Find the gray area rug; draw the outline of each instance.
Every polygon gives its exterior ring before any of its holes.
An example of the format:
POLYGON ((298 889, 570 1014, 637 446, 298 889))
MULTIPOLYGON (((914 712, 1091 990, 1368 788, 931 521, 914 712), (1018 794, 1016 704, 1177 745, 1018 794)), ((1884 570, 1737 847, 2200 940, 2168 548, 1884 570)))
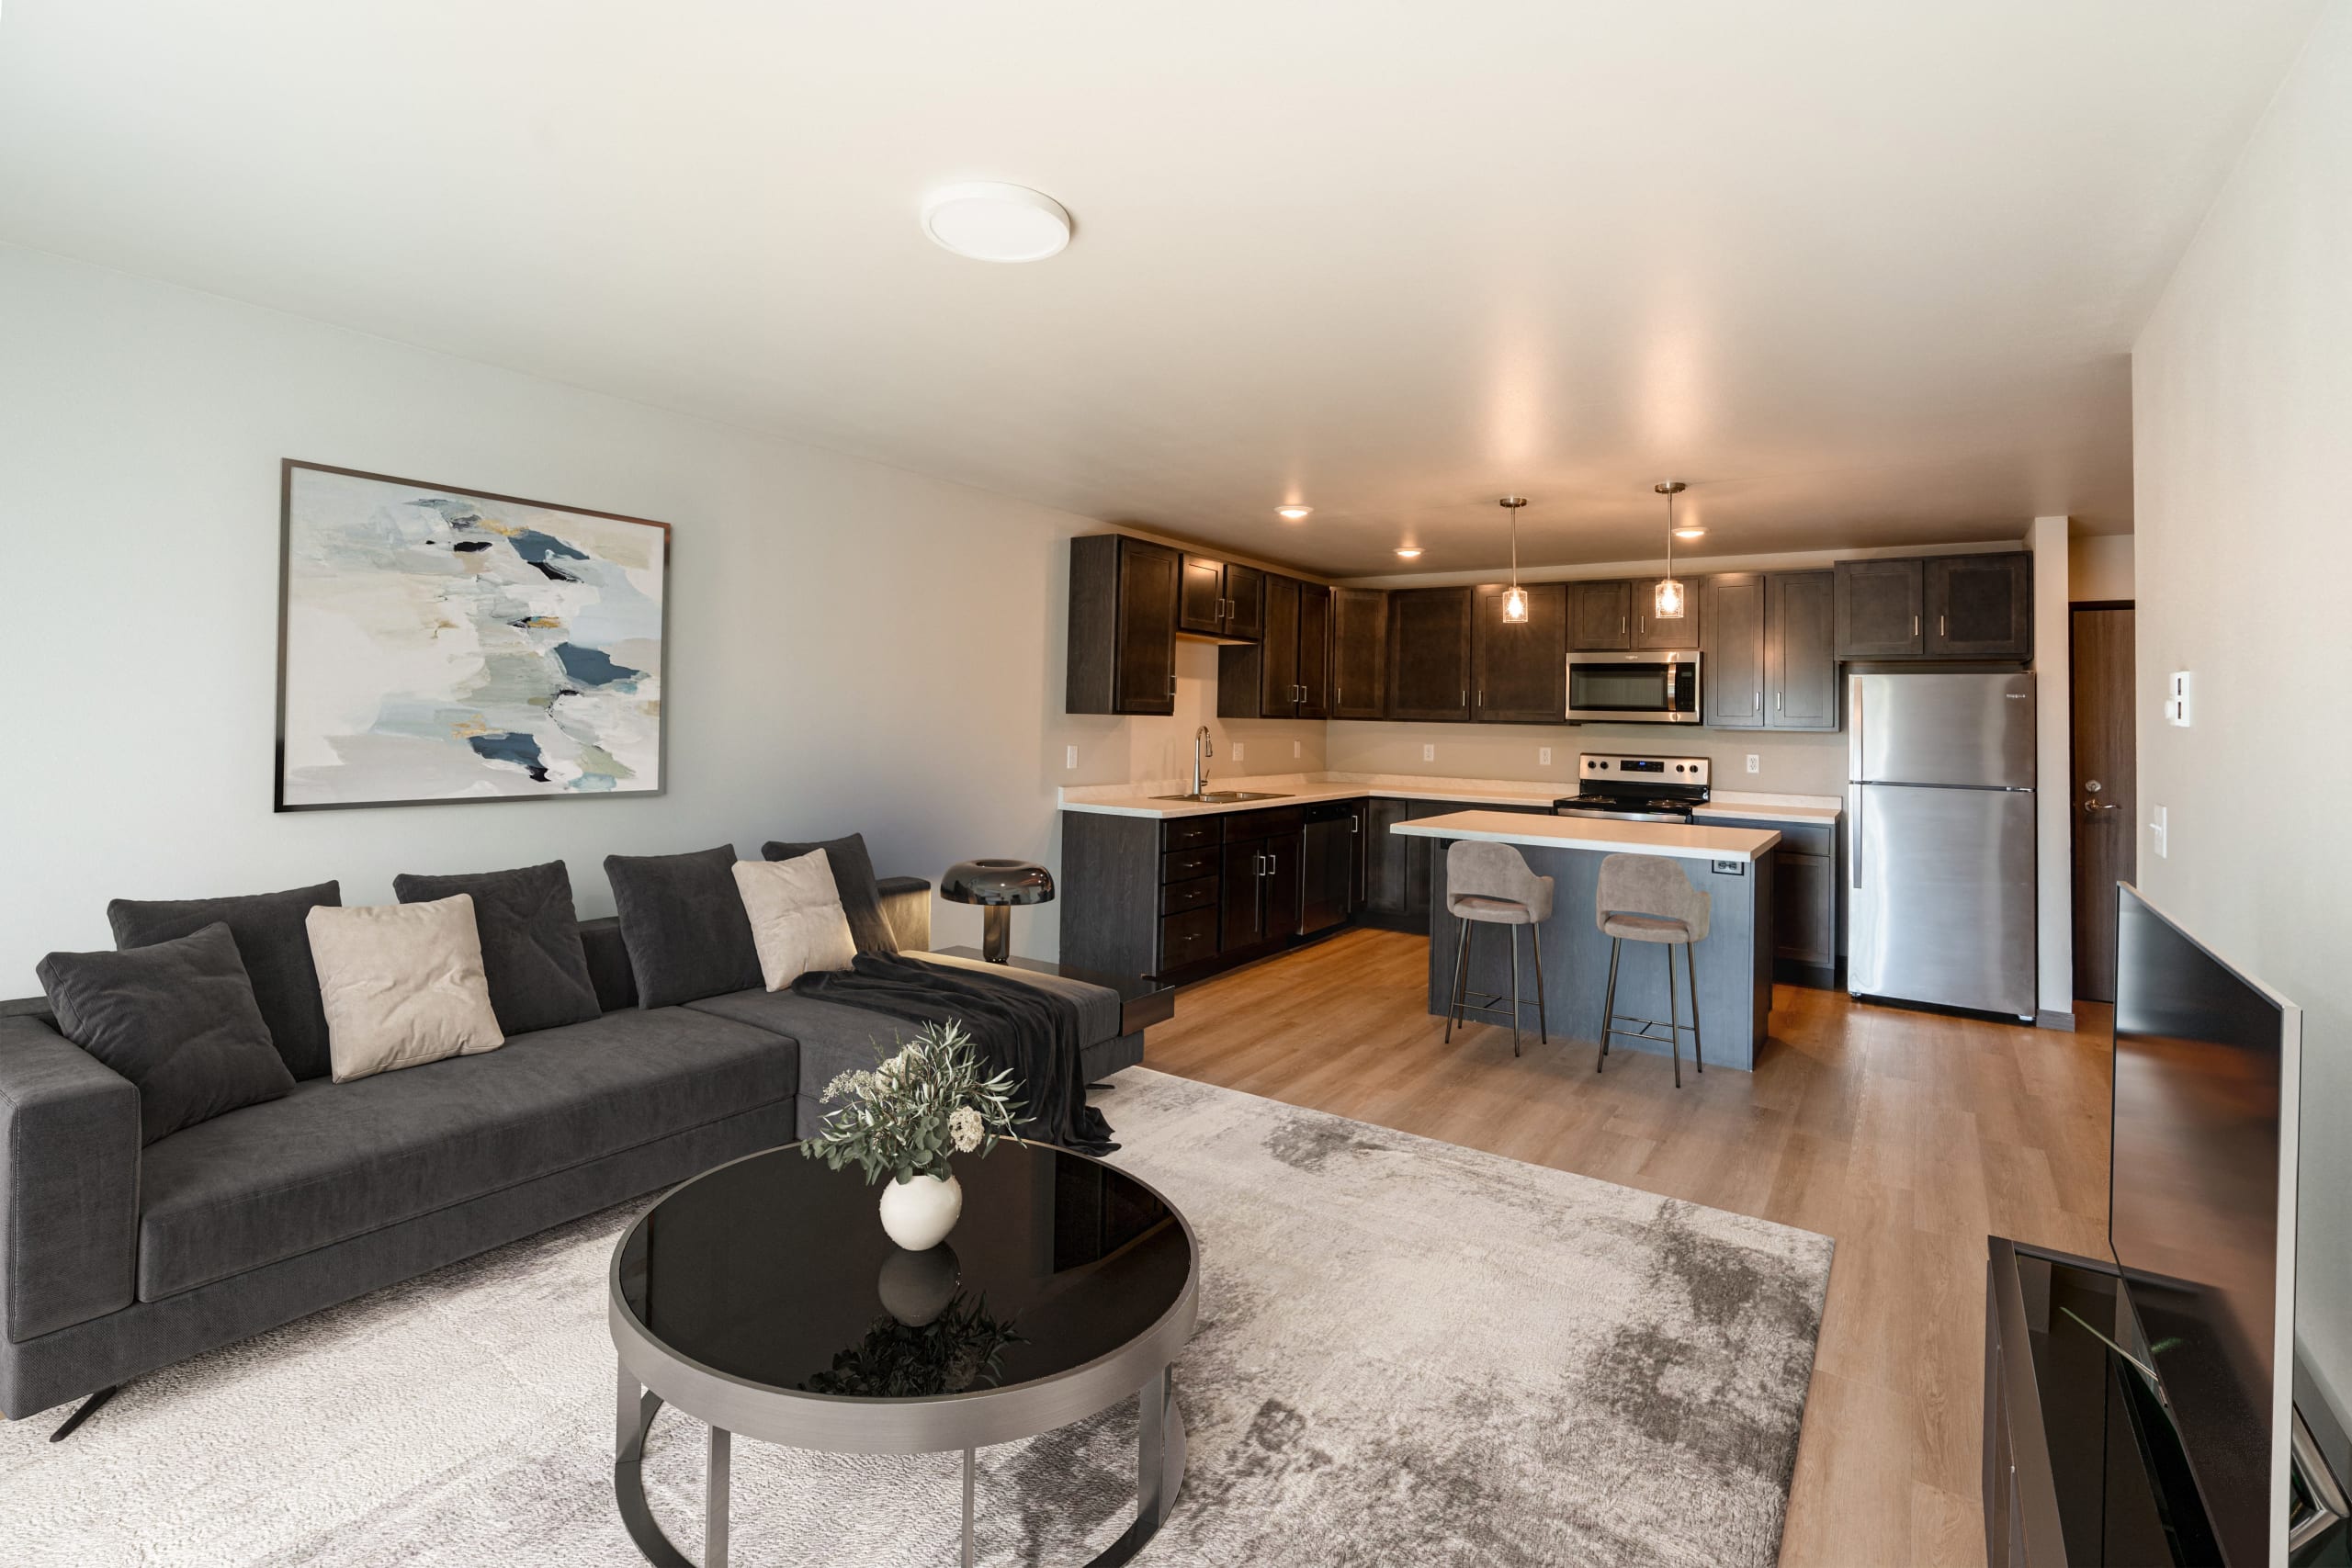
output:
MULTIPOLYGON (((1205 1257, 1201 1329, 1176 1372, 1189 1435, 1189 1475, 1173 1517, 1139 1562, 1155 1564, 1768 1564, 1775 1561, 1833 1246, 1826 1237, 1134 1068, 1104 1103, 1126 1147, 1115 1159, 1170 1195, 1193 1221, 1205 1257)), ((616 1518, 610 1487, 614 1361, 604 1321, 607 1256, 636 1205, 559 1229, 134 1383, 70 1443, 45 1442, 61 1414, 0 1426, 0 1553, 12 1564, 626 1564, 639 1560, 616 1518)), ((734 1562, 929 1568, 956 1562, 960 1476, 957 1456, 831 1458, 739 1440, 735 1450, 734 1562)), ((1132 1517, 1133 1402, 1047 1438, 981 1450, 981 1547, 989 1563, 1082 1562, 1132 1517)), ((665 1411, 648 1450, 649 1494, 674 1540, 699 1547, 700 1427, 665 1411)))

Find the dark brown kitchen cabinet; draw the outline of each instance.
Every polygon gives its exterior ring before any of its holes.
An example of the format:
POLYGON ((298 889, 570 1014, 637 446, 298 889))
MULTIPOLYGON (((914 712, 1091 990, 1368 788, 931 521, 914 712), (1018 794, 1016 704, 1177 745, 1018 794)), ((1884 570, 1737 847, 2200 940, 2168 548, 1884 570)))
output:
POLYGON ((1210 637, 1252 638, 1261 635, 1262 625, 1262 597, 1265 574, 1256 569, 1187 552, 1182 558, 1182 588, 1177 624, 1180 631, 1210 637))
POLYGON ((2024 660, 2032 657, 2032 557, 2027 551, 1929 558, 1924 563, 1923 632, 1927 657, 1938 659, 2024 660))
POLYGON ((1923 562, 1917 558, 1838 561, 1835 565, 1835 629, 1837 656, 1848 660, 1915 659, 1922 654, 1923 562))
POLYGON ((1269 573, 1262 581, 1262 633, 1254 644, 1227 643, 1218 650, 1217 715, 1227 718, 1328 718, 1330 653, 1330 589, 1269 573))
POLYGON ((1176 631, 1182 590, 1181 554, 1172 548, 1125 536, 1100 535, 1071 539, 1068 658, 1066 671, 1066 711, 1074 714, 1169 715, 1174 713, 1176 631))
POLYGON ((1339 588, 1332 590, 1332 718, 1376 720, 1387 717, 1387 637, 1389 596, 1385 591, 1339 588))
POLYGON ((1305 815, 1301 807, 1231 814, 1224 818, 1225 842, 1222 873, 1221 926, 1218 950, 1221 956, 1283 942, 1298 934, 1304 886, 1305 815))
POLYGON ((1616 651, 1631 649, 1631 584, 1622 581, 1569 582, 1569 645, 1577 651, 1616 651))
POLYGON ((1832 731, 1839 728, 1839 689, 1834 637, 1834 572, 1822 570, 1770 574, 1766 580, 1765 686, 1768 693, 1767 726, 1775 729, 1832 731))
POLYGON ((1699 591, 1700 580, 1679 577, 1684 589, 1684 614, 1679 617, 1662 619, 1655 614, 1657 578, 1634 580, 1630 585, 1629 594, 1633 621, 1630 643, 1631 649, 1644 651, 1696 649, 1703 648, 1704 609, 1699 591))
POLYGON ((1412 802, 1388 797, 1372 797, 1366 802, 1364 820, 1364 880, 1363 907, 1376 916, 1389 917, 1379 923, 1393 925, 1405 910, 1407 874, 1407 844, 1410 841, 1389 831, 1394 825, 1408 819, 1412 802))
POLYGON ((1397 720, 1466 722, 1471 717, 1472 588, 1399 590, 1389 596, 1388 716, 1397 720))
POLYGON ((1706 632, 1701 671, 1702 722, 1706 727, 1723 728, 1761 728, 1766 723, 1763 692, 1766 668, 1767 588, 1762 573, 1724 573, 1703 579, 1699 592, 1706 632))
POLYGON ((1506 621, 1502 615, 1508 589, 1498 584, 1476 589, 1472 661, 1472 712, 1482 722, 1558 723, 1565 721, 1568 596, 1566 584, 1546 583, 1525 586, 1530 613, 1524 624, 1506 621))

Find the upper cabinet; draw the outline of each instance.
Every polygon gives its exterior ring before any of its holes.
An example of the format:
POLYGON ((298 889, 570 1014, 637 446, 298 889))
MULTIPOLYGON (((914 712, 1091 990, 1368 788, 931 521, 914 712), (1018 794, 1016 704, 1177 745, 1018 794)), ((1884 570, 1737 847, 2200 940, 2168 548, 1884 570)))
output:
POLYGON ((1703 579, 1697 592, 1707 630, 1701 668, 1702 723, 1710 728, 1759 728, 1765 727, 1763 691, 1765 680, 1767 590, 1761 573, 1725 573, 1703 579))
POLYGON ((1182 592, 1182 555, 1176 549, 1125 536, 1099 534, 1072 539, 1065 711, 1072 714, 1172 715, 1176 690, 1175 639, 1182 592))
POLYGON ((1262 574, 1261 634, 1255 643, 1229 643, 1219 649, 1216 712, 1223 718, 1323 718, 1329 716, 1331 625, 1331 589, 1276 574, 1262 574))
POLYGON ((1471 717, 1472 588, 1396 590, 1389 595, 1388 716, 1396 720, 1466 721, 1471 717))
POLYGON ((1210 637, 1254 638, 1261 635, 1265 573, 1256 569, 1187 552, 1182 558, 1182 591, 1177 625, 1179 631, 1210 637))
POLYGON ((1323 585, 1299 582, 1295 666, 1299 695, 1295 715, 1300 718, 1319 719, 1330 717, 1333 616, 1333 590, 1323 585))
POLYGON ((1848 660, 1877 660, 1918 659, 2023 661, 2032 658, 2032 557, 2026 551, 1948 557, 1839 561, 1835 566, 1835 636, 1838 657, 1848 660))
POLYGON ((1472 655, 1472 716, 1480 722, 1558 723, 1565 721, 1568 593, 1566 583, 1528 584, 1529 615, 1525 623, 1506 622, 1502 614, 1507 589, 1499 584, 1476 589, 1472 655))
POLYGON ((1378 720, 1387 717, 1387 671, 1389 595, 1385 591, 1339 588, 1332 590, 1332 691, 1330 716, 1336 719, 1378 720))
POLYGON ((1837 662, 1832 639, 1833 573, 1826 570, 1791 573, 1728 573, 1705 579, 1696 598, 1702 604, 1706 637, 1702 672, 1704 725, 1712 728, 1831 731, 1838 728, 1837 662))
POLYGON ((1703 648, 1704 603, 1699 581, 1684 578, 1684 613, 1679 618, 1661 619, 1655 613, 1656 590, 1659 578, 1634 580, 1629 586, 1632 619, 1630 649, 1642 651, 1693 649, 1703 648))
POLYGON ((1624 651, 1632 648, 1631 584, 1623 581, 1568 582, 1569 647, 1577 651, 1624 651))

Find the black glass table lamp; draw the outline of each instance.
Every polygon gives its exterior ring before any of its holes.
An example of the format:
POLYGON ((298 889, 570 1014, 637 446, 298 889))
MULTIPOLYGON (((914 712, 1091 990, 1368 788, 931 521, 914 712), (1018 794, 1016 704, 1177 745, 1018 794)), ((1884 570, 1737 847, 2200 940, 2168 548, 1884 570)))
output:
POLYGON ((1046 903, 1056 897, 1051 873, 1037 863, 1015 859, 986 858, 957 863, 944 873, 940 889, 941 897, 951 901, 981 906, 984 909, 983 958, 1001 964, 1010 959, 1011 906, 1046 903))

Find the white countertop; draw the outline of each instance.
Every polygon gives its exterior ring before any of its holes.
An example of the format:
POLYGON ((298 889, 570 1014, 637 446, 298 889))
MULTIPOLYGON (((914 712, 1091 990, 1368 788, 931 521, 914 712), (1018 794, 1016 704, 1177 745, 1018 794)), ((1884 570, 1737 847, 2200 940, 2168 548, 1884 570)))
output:
MULTIPOLYGON (((1059 792, 1062 809, 1123 816, 1170 818, 1374 796, 1388 798, 1549 808, 1555 800, 1579 792, 1577 781, 1540 782, 1365 773, 1320 773, 1212 776, 1211 788, 1244 789, 1278 795, 1278 799, 1220 803, 1195 803, 1153 798, 1186 791, 1190 781, 1171 780, 1124 784, 1065 787, 1059 792)), ((1836 822, 1842 807, 1837 797, 1718 792, 1693 816, 1820 823, 1836 822)))
POLYGON ((1756 860, 1780 843, 1781 834, 1770 829, 1714 828, 1470 810, 1393 824, 1389 831, 1398 835, 1502 842, 1532 847, 1654 854, 1700 860, 1756 860))

